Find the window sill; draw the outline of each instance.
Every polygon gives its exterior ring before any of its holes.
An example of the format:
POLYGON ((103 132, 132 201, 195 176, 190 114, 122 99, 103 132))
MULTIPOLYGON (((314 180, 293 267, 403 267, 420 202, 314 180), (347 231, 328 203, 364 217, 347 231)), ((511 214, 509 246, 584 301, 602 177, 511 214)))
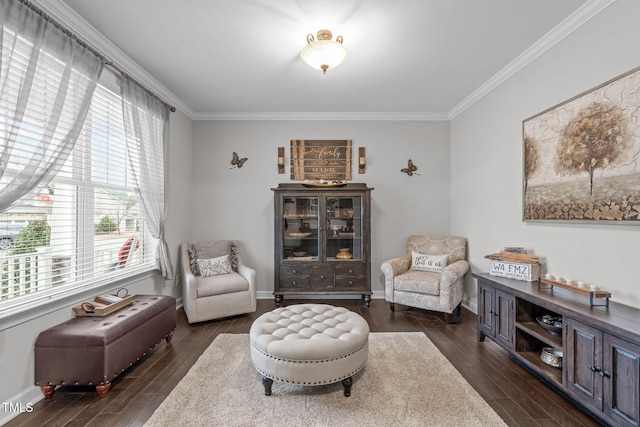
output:
POLYGON ((114 289, 125 288, 139 281, 160 274, 157 269, 140 272, 128 277, 112 281, 99 286, 81 290, 73 289, 66 292, 37 301, 24 307, 0 311, 0 331, 6 330, 62 309, 69 308, 70 316, 72 311, 70 307, 81 303, 85 301, 92 301, 96 295, 114 290, 114 289))

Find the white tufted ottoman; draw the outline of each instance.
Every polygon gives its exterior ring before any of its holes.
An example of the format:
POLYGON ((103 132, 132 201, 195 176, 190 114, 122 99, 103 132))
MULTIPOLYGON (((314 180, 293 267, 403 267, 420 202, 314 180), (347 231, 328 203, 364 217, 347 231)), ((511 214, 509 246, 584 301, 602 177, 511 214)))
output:
POLYGON ((345 396, 350 396, 352 377, 364 367, 368 354, 368 344, 369 326, 361 316, 344 308, 323 304, 301 304, 278 308, 257 318, 250 329, 250 344, 252 362, 257 370, 261 373, 266 395, 271 395, 271 388, 273 380, 307 386, 315 386, 342 381, 345 396))

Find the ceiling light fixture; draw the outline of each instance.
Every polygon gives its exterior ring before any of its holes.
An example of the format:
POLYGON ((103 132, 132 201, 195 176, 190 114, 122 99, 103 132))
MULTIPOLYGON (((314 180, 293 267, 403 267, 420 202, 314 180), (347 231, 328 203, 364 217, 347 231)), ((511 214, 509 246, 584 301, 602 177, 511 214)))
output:
POLYGON ((347 50, 343 45, 343 40, 342 36, 338 36, 334 42, 332 39, 332 33, 328 30, 319 30, 317 33, 317 41, 312 34, 307 34, 307 40, 308 44, 301 50, 301 59, 310 66, 316 69, 322 70, 325 75, 328 69, 332 69, 340 65, 347 58, 347 50))

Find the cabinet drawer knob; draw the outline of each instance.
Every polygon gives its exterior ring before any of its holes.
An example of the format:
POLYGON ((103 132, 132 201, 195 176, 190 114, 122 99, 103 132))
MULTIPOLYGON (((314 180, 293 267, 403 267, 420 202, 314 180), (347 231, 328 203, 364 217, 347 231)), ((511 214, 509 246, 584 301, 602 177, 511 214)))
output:
POLYGON ((297 274, 299 272, 295 269, 293 269, 292 272, 293 274, 297 274))
POLYGON ((598 372, 601 377, 605 377, 609 378, 611 377, 610 373, 606 370, 601 370, 598 372))
POLYGON ((325 279, 325 277, 326 276, 322 275, 321 274, 320 279, 324 280, 322 279, 325 279))
POLYGON ((349 268, 348 273, 352 274, 353 272, 351 268, 350 270, 349 268))
POLYGON ((590 368, 592 372, 596 373, 600 373, 601 372, 601 368, 598 366, 591 366, 590 368))
POLYGON ((294 279, 292 282, 292 285, 297 285, 297 283, 294 279))
POLYGON ((350 279, 348 283, 349 285, 353 285, 353 283, 350 279))

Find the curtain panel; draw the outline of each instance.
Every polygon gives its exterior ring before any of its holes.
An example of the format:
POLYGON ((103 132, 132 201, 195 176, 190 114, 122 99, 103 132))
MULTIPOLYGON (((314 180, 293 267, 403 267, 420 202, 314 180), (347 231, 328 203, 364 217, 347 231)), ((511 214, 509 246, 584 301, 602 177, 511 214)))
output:
POLYGON ((158 240, 158 251, 156 255, 157 265, 165 279, 173 279, 174 274, 167 243, 165 239, 164 232, 167 210, 165 178, 167 174, 168 156, 169 121, 169 107, 134 81, 124 74, 121 83, 121 93, 123 105, 124 122, 127 139, 127 157, 133 176, 135 186, 142 205, 146 224, 152 236, 158 240))
POLYGON ((1 0, 0 6, 0 212, 32 197, 47 186, 63 165, 73 149, 86 117, 96 85, 104 67, 103 59, 27 5, 17 0, 1 0))

